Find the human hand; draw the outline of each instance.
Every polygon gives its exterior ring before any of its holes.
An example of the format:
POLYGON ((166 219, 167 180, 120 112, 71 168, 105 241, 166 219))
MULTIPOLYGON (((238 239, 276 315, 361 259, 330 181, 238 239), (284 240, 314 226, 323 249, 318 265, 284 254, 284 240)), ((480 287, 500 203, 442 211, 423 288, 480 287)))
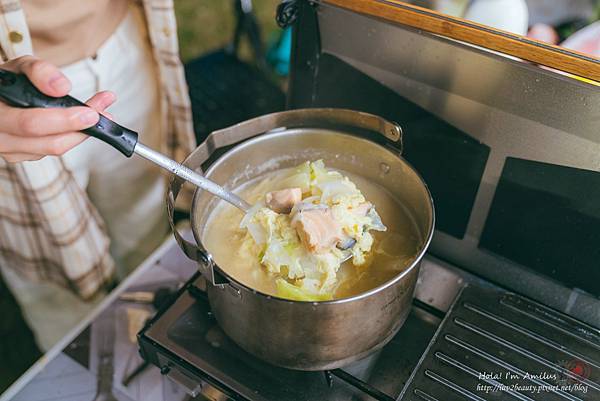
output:
MULTIPOLYGON (((38 160, 47 155, 61 155, 85 140, 88 136, 78 131, 88 128, 96 124, 100 118, 98 113, 102 112, 116 100, 115 96, 112 92, 104 91, 96 94, 85 103, 91 107, 51 108, 35 108, 25 109, 12 107, 0 102, 0 157, 9 162, 18 162, 30 160, 38 160)), ((71 88, 71 83, 60 71, 57 67, 47 62, 31 56, 24 56, 0 65, 0 68, 27 75, 31 82, 44 94, 55 97, 61 97, 67 95, 71 88)))

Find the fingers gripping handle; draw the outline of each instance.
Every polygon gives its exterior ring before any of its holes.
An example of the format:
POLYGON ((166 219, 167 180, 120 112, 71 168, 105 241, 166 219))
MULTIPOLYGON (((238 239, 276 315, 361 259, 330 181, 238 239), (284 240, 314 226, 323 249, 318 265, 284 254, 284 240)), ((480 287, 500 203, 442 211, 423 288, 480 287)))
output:
MULTIPOLYGON (((18 74, 8 71, 0 69, 0 99, 11 106, 23 108, 64 108, 87 105, 70 96, 57 98, 48 96, 39 91, 24 74, 18 74)), ((93 126, 84 130, 82 132, 99 139, 110 145, 128 157, 132 155, 138 139, 138 133, 121 126, 100 114, 100 120, 93 126)))

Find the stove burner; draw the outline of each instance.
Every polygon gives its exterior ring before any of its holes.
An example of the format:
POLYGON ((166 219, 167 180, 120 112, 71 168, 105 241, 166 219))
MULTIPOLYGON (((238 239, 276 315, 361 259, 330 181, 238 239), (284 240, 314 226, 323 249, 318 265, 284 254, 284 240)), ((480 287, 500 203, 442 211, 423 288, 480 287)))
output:
POLYGON ((206 383, 218 389, 230 398, 257 401, 335 400, 358 399, 382 401, 393 401, 400 392, 436 329, 439 319, 416 305, 400 332, 380 352, 342 369, 313 372, 296 371, 277 367, 261 361, 242 350, 223 333, 211 312, 206 293, 202 291, 202 281, 197 274, 181 289, 175 302, 155 317, 139 334, 140 351, 144 359, 161 368, 168 367, 163 371, 175 381, 181 382, 190 391, 197 391, 197 383, 206 383))

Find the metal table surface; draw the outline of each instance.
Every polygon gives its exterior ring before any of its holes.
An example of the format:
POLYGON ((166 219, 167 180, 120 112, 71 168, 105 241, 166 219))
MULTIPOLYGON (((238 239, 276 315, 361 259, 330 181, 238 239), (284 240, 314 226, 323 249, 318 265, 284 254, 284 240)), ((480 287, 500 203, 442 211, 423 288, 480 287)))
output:
POLYGON ((154 313, 150 305, 126 302, 119 299, 123 293, 131 291, 153 291, 162 287, 176 288, 189 279, 196 270, 195 262, 188 260, 180 250, 173 237, 170 237, 151 255, 98 306, 94 311, 41 358, 20 378, 0 396, 0 401, 52 401, 57 400, 64 401, 109 400, 114 399, 131 401, 144 400, 180 400, 185 398, 185 393, 181 389, 162 377, 158 369, 148 368, 127 386, 122 385, 122 380, 144 361, 139 356, 135 335, 147 317, 151 317, 154 313), (113 399, 104 394, 97 394, 97 389, 105 387, 106 381, 100 378, 98 372, 103 371, 100 354, 110 341, 106 341, 107 331, 114 335, 114 351, 111 356, 113 364, 107 371, 115 373, 111 375, 113 399))

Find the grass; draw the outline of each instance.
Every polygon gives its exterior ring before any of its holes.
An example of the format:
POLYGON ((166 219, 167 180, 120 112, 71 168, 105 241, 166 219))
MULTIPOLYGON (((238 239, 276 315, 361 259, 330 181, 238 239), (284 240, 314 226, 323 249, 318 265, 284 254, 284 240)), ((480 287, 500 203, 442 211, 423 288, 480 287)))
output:
MULTIPOLYGON (((184 62, 212 50, 224 47, 232 40, 235 24, 232 0, 175 0, 175 8, 178 25, 178 34, 180 42, 180 53, 184 62)), ((280 0, 253 0, 253 11, 258 20, 262 30, 262 37, 265 44, 276 34, 279 29, 275 22, 275 11, 280 0)), ((242 58, 248 51, 247 47, 242 46, 242 58)))

